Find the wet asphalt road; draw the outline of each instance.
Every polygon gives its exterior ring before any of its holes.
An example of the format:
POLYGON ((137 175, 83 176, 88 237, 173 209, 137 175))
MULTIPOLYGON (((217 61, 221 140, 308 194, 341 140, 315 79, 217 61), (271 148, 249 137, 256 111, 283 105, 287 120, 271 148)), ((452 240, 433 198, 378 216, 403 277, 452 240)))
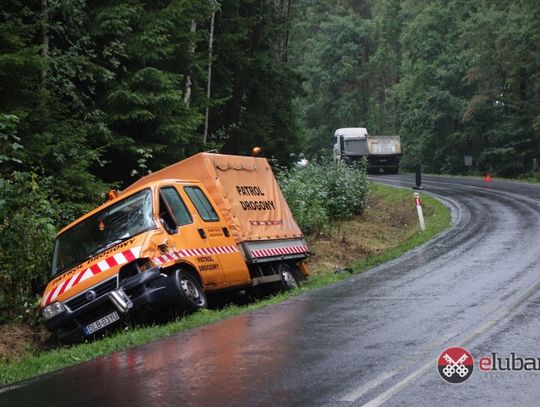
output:
MULTIPOLYGON (((330 287, 308 293, 281 304, 63 370, 0 393, 0 406, 171 406, 176 405, 211 406, 293 406, 406 405, 507 405, 534 406, 540 404, 540 372, 480 372, 477 360, 494 352, 501 357, 540 357, 540 187, 493 181, 488 190, 482 180, 433 177, 423 177, 425 191, 441 199, 452 211, 453 227, 429 243, 397 259, 330 287), (449 346, 462 346, 470 350, 475 359, 474 371, 468 380, 460 384, 448 384, 439 375, 436 365, 439 354, 449 346)), ((412 176, 378 176, 376 181, 410 187, 414 181, 412 176)))

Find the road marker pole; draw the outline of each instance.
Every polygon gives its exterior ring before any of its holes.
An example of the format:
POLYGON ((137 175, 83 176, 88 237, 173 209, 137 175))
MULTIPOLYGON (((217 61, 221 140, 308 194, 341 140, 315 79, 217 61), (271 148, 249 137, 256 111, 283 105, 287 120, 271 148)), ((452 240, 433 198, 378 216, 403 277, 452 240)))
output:
POLYGON ((416 208, 419 220, 420 226, 421 231, 425 231, 425 224, 422 207, 422 204, 419 193, 415 192, 414 195, 416 208))
POLYGON ((415 180, 416 186, 413 187, 413 189, 418 189, 416 190, 422 189, 421 182, 422 184, 421 177, 421 164, 419 163, 418 162, 415 166, 415 180))

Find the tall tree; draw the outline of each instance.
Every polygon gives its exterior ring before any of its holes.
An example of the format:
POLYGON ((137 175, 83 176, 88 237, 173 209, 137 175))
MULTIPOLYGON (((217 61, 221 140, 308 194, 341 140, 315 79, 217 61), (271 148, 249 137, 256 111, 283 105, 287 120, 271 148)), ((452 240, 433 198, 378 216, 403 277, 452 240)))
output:
POLYGON ((463 25, 462 39, 467 48, 471 63, 467 73, 467 79, 473 88, 474 94, 470 100, 464 113, 464 121, 473 132, 473 139, 478 152, 479 161, 483 168, 508 176, 514 176, 531 168, 532 158, 540 158, 540 88, 538 84, 540 63, 540 47, 538 43, 540 35, 540 8, 536 2, 526 1, 520 1, 510 4, 503 2, 481 3, 475 13, 463 25))
POLYGON ((469 91, 463 84, 463 78, 466 72, 467 60, 459 44, 459 36, 458 23, 467 16, 468 8, 458 1, 432 1, 410 20, 401 35, 402 56, 401 79, 395 90, 401 109, 400 116, 401 122, 400 131, 407 153, 404 164, 411 165, 418 161, 422 162, 428 171, 439 172, 448 172, 455 171, 463 167, 463 159, 467 146, 463 138, 461 115, 469 91))
POLYGON ((273 156, 283 163, 291 162, 291 154, 300 152, 301 135, 293 105, 293 100, 300 91, 300 77, 283 58, 283 37, 287 27, 287 16, 275 2, 261 1, 224 1, 216 18, 215 54, 216 58, 213 93, 216 100, 223 103, 220 108, 213 110, 213 122, 210 129, 211 141, 223 146, 223 152, 247 154, 254 145, 260 145, 268 157, 273 156))
POLYGON ((310 135, 310 152, 316 153, 322 148, 328 148, 334 130, 339 127, 365 127, 369 119, 371 110, 370 102, 371 94, 369 60, 371 51, 369 8, 363 1, 356 5, 352 2, 334 2, 334 4, 318 0, 306 1, 296 19, 304 21, 298 23, 292 35, 293 48, 292 63, 299 66, 306 79, 304 85, 306 97, 300 102, 303 111, 304 121, 310 135))
POLYGON ((100 155, 95 148, 89 148, 86 141, 94 121, 88 120, 89 96, 86 88, 80 85, 92 74, 83 50, 86 40, 80 30, 81 13, 79 1, 56 3, 41 2, 32 7, 16 1, 3 2, 0 29, 3 47, 0 58, 5 62, 0 65, 0 90, 3 96, 0 106, 0 112, 17 116, 17 133, 21 147, 17 157, 21 162, 15 169, 19 171, 31 171, 43 176, 54 176, 56 180, 53 193, 57 197, 83 206, 95 198, 98 183, 88 171, 100 155), (69 48, 64 48, 64 44, 69 44, 69 48))
POLYGON ((191 73, 198 70, 193 42, 197 32, 190 29, 192 22, 210 16, 209 7, 192 0, 178 1, 139 1, 125 2, 107 1, 90 5, 89 14, 92 23, 90 29, 97 57, 109 74, 109 80, 103 83, 98 102, 103 111, 107 112, 107 123, 111 131, 109 136, 103 141, 107 147, 104 157, 110 163, 98 174, 108 180, 128 180, 132 175, 149 170, 154 170, 184 157, 187 153, 196 151, 199 143, 194 132, 201 122, 201 115, 196 103, 184 101, 184 77, 190 77, 192 95, 196 93, 197 78, 191 73))

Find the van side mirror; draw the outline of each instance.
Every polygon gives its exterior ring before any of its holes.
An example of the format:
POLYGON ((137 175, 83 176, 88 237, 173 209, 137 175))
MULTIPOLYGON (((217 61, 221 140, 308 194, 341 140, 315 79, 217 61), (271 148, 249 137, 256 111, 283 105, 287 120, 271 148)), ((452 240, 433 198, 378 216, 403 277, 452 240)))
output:
POLYGON ((170 234, 174 234, 178 232, 178 228, 175 223, 172 219, 170 215, 163 215, 160 218, 161 223, 169 235, 170 234))
POLYGON ((41 276, 33 276, 31 280, 31 285, 32 293, 36 295, 42 295, 45 288, 45 284, 41 276))

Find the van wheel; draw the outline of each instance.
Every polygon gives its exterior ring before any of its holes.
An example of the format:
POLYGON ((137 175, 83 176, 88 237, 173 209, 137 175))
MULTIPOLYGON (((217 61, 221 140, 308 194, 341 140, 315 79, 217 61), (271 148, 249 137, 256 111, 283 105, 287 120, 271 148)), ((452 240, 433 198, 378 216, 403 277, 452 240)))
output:
POLYGON ((281 277, 281 291, 287 291, 299 288, 301 279, 300 273, 297 268, 286 263, 280 263, 278 266, 279 273, 281 277))
POLYGON ((178 294, 178 298, 177 303, 180 310, 190 313, 207 307, 207 299, 205 294, 197 280, 190 274, 184 270, 180 269, 174 271, 171 276, 178 294))

